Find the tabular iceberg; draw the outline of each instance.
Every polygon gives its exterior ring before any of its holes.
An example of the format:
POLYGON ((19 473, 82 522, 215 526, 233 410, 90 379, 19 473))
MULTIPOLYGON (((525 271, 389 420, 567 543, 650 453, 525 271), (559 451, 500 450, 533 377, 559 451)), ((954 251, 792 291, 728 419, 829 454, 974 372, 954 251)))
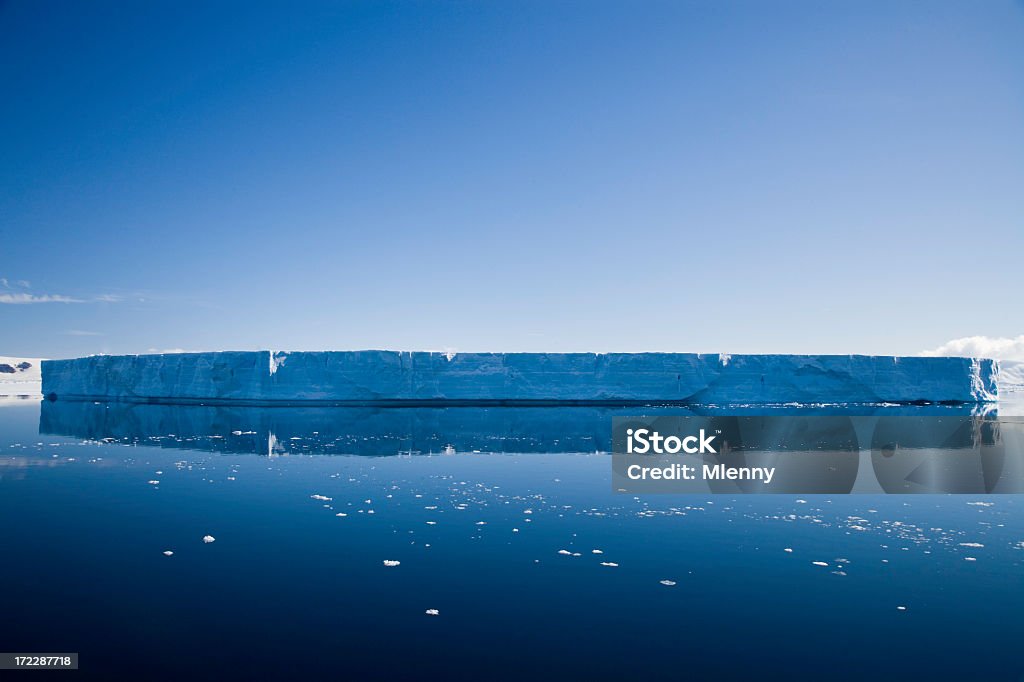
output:
POLYGON ((983 403, 997 400, 998 363, 976 358, 802 355, 718 355, 675 353, 457 353, 372 351, 287 352, 255 351, 90 357, 42 362, 43 394, 50 398, 155 402, 294 403, 315 402, 360 405, 417 404, 638 404, 661 403, 709 405, 808 403, 909 403, 918 402, 983 403))

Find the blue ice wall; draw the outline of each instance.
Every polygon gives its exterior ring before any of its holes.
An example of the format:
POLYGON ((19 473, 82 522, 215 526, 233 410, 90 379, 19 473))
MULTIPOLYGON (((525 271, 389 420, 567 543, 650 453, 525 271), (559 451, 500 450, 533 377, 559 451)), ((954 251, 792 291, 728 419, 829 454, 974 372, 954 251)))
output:
POLYGON ((996 400, 998 364, 984 359, 869 356, 734 355, 666 353, 608 354, 576 353, 442 353, 375 351, 287 352, 257 351, 90 357, 42 362, 43 395, 64 399, 101 399, 150 402, 323 402, 357 404, 420 403, 529 404, 672 403, 737 405, 741 404, 832 403, 988 402, 996 400))

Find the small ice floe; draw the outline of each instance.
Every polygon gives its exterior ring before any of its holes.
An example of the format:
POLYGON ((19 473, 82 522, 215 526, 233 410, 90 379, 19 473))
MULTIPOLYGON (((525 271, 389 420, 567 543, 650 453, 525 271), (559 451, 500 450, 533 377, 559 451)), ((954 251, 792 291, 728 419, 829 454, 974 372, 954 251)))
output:
POLYGON ((796 505, 797 504, 806 504, 807 502, 806 500, 802 499, 799 499, 795 500, 796 505))
POLYGON ((346 517, 347 515, 346 513, 340 512, 338 513, 336 513, 336 517, 346 517))
POLYGON ((211 535, 205 535, 202 539, 202 543, 209 544, 215 542, 215 538, 211 535))
POLYGON ((787 553, 792 553, 794 550, 791 548, 784 548, 783 551, 787 553))
POLYGON ((383 565, 387 567, 394 567, 399 566, 401 562, 397 560, 383 560, 383 565))
POLYGON ((592 554, 598 555, 603 554, 603 550, 597 549, 593 549, 592 552, 592 554))
POLYGON ((519 529, 517 528, 513 528, 512 531, 514 533, 518 533, 519 531, 519 529))
POLYGON ((601 562, 600 564, 601 566, 612 567, 618 567, 619 565, 618 563, 612 562, 601 562))
POLYGON ((426 521, 425 523, 428 525, 435 525, 438 523, 435 521, 426 521))
POLYGON ((163 550, 163 555, 170 557, 171 556, 175 553, 174 552, 170 550, 165 550, 164 552, 163 550))
POLYGON ((571 555, 572 553, 568 550, 564 549, 560 549, 559 551, 558 549, 558 554, 563 555, 571 555))
POLYGON ((158 480, 150 480, 149 479, 148 484, 153 485, 157 485, 161 482, 158 480))
POLYGON ((978 560, 974 557, 965 557, 965 561, 974 562, 978 560))
POLYGON ((487 524, 487 522, 483 521, 477 521, 475 525, 481 526, 487 524))
POLYGON ((981 548, 985 546, 981 543, 973 542, 963 542, 958 545, 962 547, 977 548, 981 548))
POLYGON ((309 497, 312 499, 320 501, 332 501, 332 498, 330 497, 319 494, 314 494, 309 497))
POLYGON ((372 504, 372 500, 368 499, 366 499, 365 501, 364 499, 364 504, 368 504, 366 505, 372 504))
POLYGON ((907 607, 903 605, 902 605, 895 607, 900 611, 906 611, 907 609, 907 607))
POLYGON ((431 616, 438 616, 439 614, 439 610, 437 609, 426 609, 425 614, 431 616))
POLYGON ((818 566, 824 567, 828 567, 829 564, 825 562, 821 561, 813 561, 812 564, 818 566))
POLYGON ((968 502, 967 505, 969 506, 990 507, 995 505, 991 502, 985 502, 977 501, 975 502, 968 502))
POLYGON ((677 584, 676 581, 665 579, 663 580, 659 581, 660 584, 666 586, 674 586, 677 584))

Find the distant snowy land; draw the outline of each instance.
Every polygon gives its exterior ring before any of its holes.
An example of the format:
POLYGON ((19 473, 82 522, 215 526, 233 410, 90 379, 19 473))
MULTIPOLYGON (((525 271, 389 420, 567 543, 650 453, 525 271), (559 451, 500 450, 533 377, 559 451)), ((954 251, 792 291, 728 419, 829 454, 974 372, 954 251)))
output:
POLYGON ((0 396, 21 395, 41 395, 41 358, 28 358, 0 356, 0 396))

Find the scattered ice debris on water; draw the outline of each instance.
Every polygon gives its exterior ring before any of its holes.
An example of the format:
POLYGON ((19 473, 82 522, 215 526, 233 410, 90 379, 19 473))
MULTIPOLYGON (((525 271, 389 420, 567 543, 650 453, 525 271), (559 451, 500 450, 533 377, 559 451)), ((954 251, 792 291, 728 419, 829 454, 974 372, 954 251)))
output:
POLYGON ((170 550, 165 550, 164 552, 163 550, 163 555, 170 557, 171 556, 175 553, 174 552, 170 550))
POLYGON ((907 609, 907 607, 903 605, 902 605, 895 607, 900 611, 906 611, 907 609))
POLYGON ((438 616, 439 614, 439 610, 437 609, 426 609, 425 614, 431 616, 438 616))
POLYGON ((150 480, 149 479, 148 484, 153 485, 157 485, 161 482, 158 480, 150 480))
POLYGON ((202 539, 203 543, 208 544, 215 542, 215 538, 211 535, 205 535, 202 539))
POLYGON ((592 552, 594 554, 598 554, 596 555, 603 554, 603 551, 599 549, 593 549, 592 552))
POLYGON ((829 564, 825 562, 821 561, 813 561, 812 564, 818 566, 824 567, 828 567, 829 564))
POLYGON ((618 567, 619 565, 618 563, 612 562, 601 562, 600 564, 601 566, 612 567, 618 567))
POLYGON ((667 579, 662 579, 664 580, 659 581, 660 584, 666 586, 674 586, 677 584, 676 581, 671 580, 667 579))
POLYGON ((332 501, 332 498, 330 497, 319 494, 314 494, 309 497, 312 499, 320 501, 332 501))
POLYGON ((967 505, 970 506, 989 507, 994 506, 994 503, 990 502, 974 501, 976 502, 968 502, 967 505))
POLYGON ((787 553, 792 553, 794 549, 790 548, 784 548, 783 551, 787 553))
POLYGON ((973 542, 963 542, 958 545, 964 547, 977 548, 981 548, 985 546, 981 543, 973 542))
POLYGON ((844 558, 837 558, 833 560, 836 561, 834 562, 841 564, 849 564, 851 560, 844 558))
POLYGON ((807 501, 803 499, 798 499, 794 501, 797 504, 807 504, 807 501))
POLYGON ((558 554, 563 555, 571 555, 572 553, 568 550, 564 549, 560 549, 559 551, 558 549, 558 554))
POLYGON ((387 567, 394 567, 399 566, 401 562, 397 560, 383 560, 383 565, 387 567))

